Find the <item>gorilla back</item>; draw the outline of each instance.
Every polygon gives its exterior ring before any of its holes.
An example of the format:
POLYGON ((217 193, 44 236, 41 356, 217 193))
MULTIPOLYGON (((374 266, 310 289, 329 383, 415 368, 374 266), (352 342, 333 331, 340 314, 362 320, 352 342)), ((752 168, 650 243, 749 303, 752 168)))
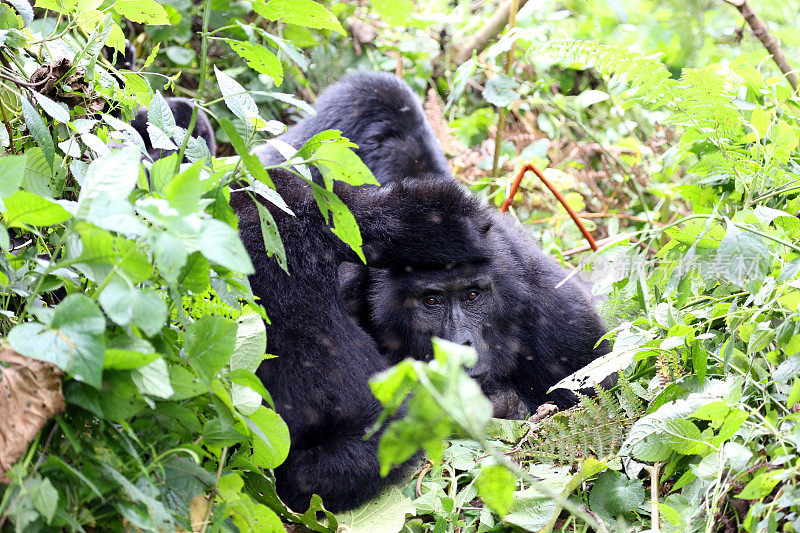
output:
MULTIPOLYGON (((328 88, 321 94, 314 106, 317 115, 307 117, 279 138, 295 148, 300 148, 308 139, 321 132, 329 129, 340 130, 343 135, 358 145, 356 152, 370 169, 381 184, 386 183, 396 177, 411 176, 433 173, 449 173, 447 162, 426 119, 418 99, 406 83, 391 74, 365 71, 351 74, 328 88)), ((258 152, 261 157, 271 160, 282 158, 272 146, 264 145, 258 152)))
POLYGON ((269 353, 278 356, 262 362, 257 374, 271 394, 277 411, 289 425, 291 440, 289 456, 275 471, 278 494, 292 509, 304 511, 313 493, 321 496, 327 509, 335 512, 355 507, 372 497, 386 484, 394 481, 403 469, 396 469, 386 478, 381 478, 377 455, 378 434, 365 441, 364 435, 374 424, 383 409, 368 387, 368 378, 388 366, 374 341, 347 313, 337 289, 338 269, 340 262, 352 253, 328 228, 307 186, 302 180, 283 170, 271 170, 270 174, 279 191, 294 212, 292 216, 278 209, 270 208, 286 248, 289 276, 282 270, 277 260, 265 251, 258 212, 255 205, 242 193, 234 193, 232 203, 240 219, 240 235, 257 271, 250 279, 253 292, 265 307, 270 319, 267 329, 269 353))

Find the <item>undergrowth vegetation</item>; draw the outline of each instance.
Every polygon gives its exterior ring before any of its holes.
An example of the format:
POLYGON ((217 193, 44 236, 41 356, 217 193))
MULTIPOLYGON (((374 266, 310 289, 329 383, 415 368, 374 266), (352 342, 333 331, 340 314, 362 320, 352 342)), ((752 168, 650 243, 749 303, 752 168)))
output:
MULTIPOLYGON (((65 410, 33 407, 24 420, 0 417, 0 443, 16 423, 34 424, 27 441, 4 443, 16 456, 0 455, 0 530, 281 531, 290 524, 316 531, 485 531, 526 530, 800 531, 800 152, 800 98, 730 5, 699 6, 694 1, 544 2, 523 7, 499 39, 458 65, 455 53, 497 6, 385 0, 364 4, 299 0, 213 1, 97 0, 0 1, 0 300, 0 384, 32 371, 26 390, 42 398, 63 388, 65 410), (290 435, 254 372, 269 350, 262 309, 246 282, 254 267, 239 239, 228 184, 246 181, 245 194, 285 206, 251 149, 306 113, 315 94, 351 66, 396 71, 419 91, 455 174, 477 194, 500 207, 520 166, 530 162, 543 170, 600 243, 599 251, 589 250, 566 213, 532 174, 524 176, 509 213, 541 238, 542 247, 594 283, 614 350, 559 385, 579 390, 617 372, 616 384, 558 414, 544 406, 527 421, 492 420, 489 402, 462 369, 475 353, 437 340, 433 362, 405 361, 374 378, 370 386, 390 414, 406 399, 407 415, 392 422, 380 441, 379 458, 385 471, 424 448, 429 462, 410 479, 357 510, 333 515, 317 497, 308 509, 288 509, 278 500, 271 471, 287 457, 290 435), (217 156, 175 124, 163 94, 190 96, 212 116, 221 150, 217 156), (157 161, 145 174, 136 133, 128 124, 138 106, 144 106, 160 147, 185 153, 157 161), (126 36, 140 55, 131 69, 123 69, 103 45, 121 50, 126 36), (11 357, 12 351, 54 365, 43 369, 11 357)), ((329 180, 314 191, 320 208, 330 213, 338 236, 359 252, 361 241, 353 216, 331 191, 333 179, 360 185, 367 173, 346 139, 329 131, 294 154, 293 165, 316 164, 329 180)), ((796 2, 752 2, 797 65, 796 2)), ((267 209, 260 210, 265 246, 285 265, 285 252, 267 209)))

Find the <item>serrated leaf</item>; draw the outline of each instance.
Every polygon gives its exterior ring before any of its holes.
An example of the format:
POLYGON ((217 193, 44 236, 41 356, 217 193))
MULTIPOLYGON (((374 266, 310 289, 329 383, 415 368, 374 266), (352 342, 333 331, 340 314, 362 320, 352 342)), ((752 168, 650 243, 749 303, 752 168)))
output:
POLYGON ((253 3, 254 10, 259 14, 270 20, 280 20, 287 24, 294 24, 310 28, 325 29, 334 31, 343 35, 347 34, 336 17, 322 5, 312 0, 271 0, 265 3, 260 1, 253 3))
POLYGON ((0 157, 0 198, 7 197, 16 191, 19 187, 24 177, 29 155, 25 154, 0 157))
POLYGON ((42 226, 50 226, 66 221, 71 215, 62 207, 58 204, 35 194, 22 190, 18 190, 14 193, 3 199, 4 209, 3 214, 7 227, 42 226))
POLYGON ((370 501, 358 508, 353 510, 336 514, 338 525, 353 533, 395 533, 402 530, 407 515, 415 515, 416 511, 413 502, 395 486, 390 486, 370 501))
POLYGON ((229 361, 235 346, 237 323, 231 320, 213 316, 205 316, 187 328, 184 344, 184 349, 190 364, 204 383, 209 385, 215 379, 217 374, 229 361))
POLYGON ((20 103, 23 116, 29 131, 36 142, 42 150, 49 165, 53 168, 55 155, 55 146, 49 129, 42 118, 33 106, 28 102, 26 98, 21 98, 20 103))
POLYGON ((379 184, 370 170, 361 160, 356 153, 351 150, 352 143, 331 141, 322 143, 314 152, 312 160, 322 173, 327 184, 332 184, 335 179, 356 186, 368 184, 377 185, 379 184))
POLYGON ((113 9, 122 16, 134 22, 149 25, 169 25, 169 21, 166 12, 162 6, 154 0, 116 0, 113 5, 113 9))
POLYGON ((65 105, 58 103, 43 95, 33 90, 32 93, 37 102, 47 114, 56 120, 62 123, 66 123, 70 121, 70 115, 65 105))
POLYGON ((68 295, 55 309, 51 323, 47 325, 37 322, 30 322, 18 325, 11 330, 8 338, 12 348, 21 354, 44 361, 50 362, 72 375, 76 380, 85 382, 96 388, 100 388, 105 348, 105 340, 104 336, 106 321, 102 313, 87 296, 79 293, 68 295))
POLYGON ((284 246, 279 234, 277 225, 272 215, 266 207, 260 203, 256 204, 258 211, 262 237, 265 248, 269 256, 275 255, 282 269, 288 274, 288 265, 287 258, 284 246))
POLYGON ((241 57, 246 60, 247 64, 257 72, 270 76, 273 80, 276 86, 281 86, 283 79, 283 69, 280 60, 270 51, 263 46, 245 41, 239 41, 231 39, 226 39, 226 41, 233 50, 241 57))
POLYGON ((516 478, 505 466, 499 465, 492 465, 482 469, 476 482, 479 495, 488 506, 502 518, 507 514, 513 502, 513 494, 516 487, 516 478))
POLYGON ((501 108, 505 108, 518 98, 517 90, 520 84, 512 77, 502 74, 497 74, 488 81, 483 92, 483 96, 486 101, 491 104, 501 108))
POLYGON ((261 405, 254 413, 246 417, 259 428, 261 435, 253 439, 253 458, 255 463, 265 468, 275 468, 284 462, 288 455, 290 444, 290 437, 287 425, 276 412, 261 405))
POLYGON ((231 111, 236 116, 244 122, 249 135, 261 128, 262 123, 267 123, 260 117, 257 106, 251 95, 237 82, 232 78, 215 67, 215 74, 221 92, 226 105, 231 111))
POLYGON ((254 270, 251 260, 236 231, 226 223, 215 219, 205 219, 202 224, 198 237, 198 247, 200 251, 208 260, 242 274, 252 274, 254 270))
POLYGON ((314 198, 325 220, 329 220, 332 215, 333 226, 330 230, 345 243, 349 245, 362 261, 366 262, 362 249, 363 240, 355 218, 341 199, 333 193, 311 182, 314 198))

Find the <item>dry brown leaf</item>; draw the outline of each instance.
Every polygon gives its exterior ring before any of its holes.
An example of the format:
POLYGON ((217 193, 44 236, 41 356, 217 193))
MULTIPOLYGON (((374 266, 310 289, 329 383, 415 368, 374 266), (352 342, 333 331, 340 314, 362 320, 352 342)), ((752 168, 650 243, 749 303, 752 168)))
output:
POLYGON ((88 115, 101 112, 106 105, 104 100, 94 93, 92 86, 83 75, 72 69, 73 65, 69 59, 61 58, 52 63, 41 66, 31 75, 30 83, 34 84, 37 91, 57 101, 65 103, 71 108, 77 106, 83 107, 88 115))
POLYGON ((5 474, 25 452, 29 444, 49 420, 56 414, 64 410, 65 404, 62 392, 62 378, 63 372, 52 364, 28 358, 8 348, 0 351, 0 413, 4 413, 0 420, 0 482, 6 483, 10 481, 5 474))

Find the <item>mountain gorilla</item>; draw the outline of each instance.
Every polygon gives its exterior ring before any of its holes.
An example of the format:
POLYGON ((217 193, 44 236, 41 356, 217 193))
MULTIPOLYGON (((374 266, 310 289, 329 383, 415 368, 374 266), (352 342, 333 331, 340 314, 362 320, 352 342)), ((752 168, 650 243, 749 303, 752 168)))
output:
MULTIPOLYGON (((607 341, 594 346, 606 331, 587 294, 572 280, 559 285, 568 273, 548 257, 508 218, 474 199, 463 199, 415 95, 405 83, 386 73, 357 73, 329 87, 315 103, 316 116, 305 119, 280 138, 296 147, 324 129, 337 129, 359 146, 358 153, 382 184, 396 182, 417 192, 430 188, 430 194, 412 195, 401 201, 399 192, 392 193, 398 200, 395 216, 412 233, 426 237, 412 242, 395 236, 393 253, 383 255, 383 264, 344 264, 340 270, 341 293, 353 318, 377 341, 381 351, 389 355, 393 364, 408 356, 424 360, 432 357, 431 335, 476 347, 479 362, 469 371, 480 382, 499 417, 520 418, 548 400, 563 408, 576 403, 576 395, 561 388, 547 395, 549 387, 609 350, 607 341), (447 221, 454 217, 463 217, 466 234, 456 236, 447 221), (469 242, 470 253, 456 247, 454 242, 469 242), (452 242, 437 237, 448 235, 452 242)), ((273 148, 264 148, 262 153, 275 153, 273 148)))

